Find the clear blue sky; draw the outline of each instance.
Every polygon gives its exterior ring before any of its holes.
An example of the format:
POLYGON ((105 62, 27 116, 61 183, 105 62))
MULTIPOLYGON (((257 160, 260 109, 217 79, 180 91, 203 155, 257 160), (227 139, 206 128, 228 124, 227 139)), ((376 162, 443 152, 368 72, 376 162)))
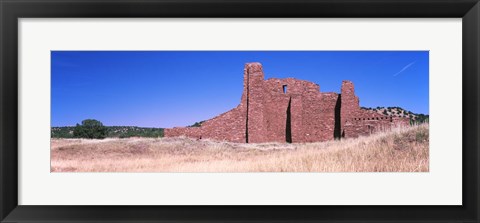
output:
POLYGON ((355 85, 356 93, 360 99, 360 105, 365 107, 390 106, 398 106, 416 113, 429 114, 429 51, 424 51, 51 51, 51 70, 52 126, 72 126, 88 118, 96 119, 109 126, 118 125, 148 127, 163 127, 184 126, 208 119, 236 107, 240 101, 243 85, 243 65, 248 62, 259 62, 263 64, 266 79, 292 77, 320 84, 320 92, 340 92, 341 80, 351 80, 355 85))

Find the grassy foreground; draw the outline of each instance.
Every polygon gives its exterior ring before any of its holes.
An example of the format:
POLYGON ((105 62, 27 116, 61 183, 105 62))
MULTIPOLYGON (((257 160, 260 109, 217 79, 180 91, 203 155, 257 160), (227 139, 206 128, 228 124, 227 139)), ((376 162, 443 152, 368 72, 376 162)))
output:
POLYGON ((126 139, 110 138, 102 140, 72 139, 51 139, 51 172, 58 172, 429 172, 429 128, 427 123, 423 125, 397 129, 355 139, 313 143, 273 143, 249 144, 222 142, 207 140, 197 140, 186 138, 132 138, 126 139))

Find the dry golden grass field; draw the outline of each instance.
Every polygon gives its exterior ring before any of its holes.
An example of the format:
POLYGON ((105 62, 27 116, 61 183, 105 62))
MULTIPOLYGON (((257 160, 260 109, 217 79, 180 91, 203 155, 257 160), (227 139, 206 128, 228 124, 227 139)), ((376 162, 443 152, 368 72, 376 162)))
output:
POLYGON ((51 139, 51 172, 58 172, 429 172, 429 128, 427 123, 422 125, 405 128, 399 128, 365 137, 335 141, 312 143, 295 143, 291 144, 279 143, 246 144, 184 138, 136 138, 124 139, 110 138, 102 140, 72 139, 51 139))

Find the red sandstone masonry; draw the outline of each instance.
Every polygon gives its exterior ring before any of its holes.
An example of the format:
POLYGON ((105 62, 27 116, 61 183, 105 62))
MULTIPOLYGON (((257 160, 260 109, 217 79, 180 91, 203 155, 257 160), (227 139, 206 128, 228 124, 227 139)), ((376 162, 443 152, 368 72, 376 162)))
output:
POLYGON ((202 138, 209 138, 218 140, 222 140, 234 142, 245 142, 246 140, 245 136, 246 132, 246 117, 243 115, 246 113, 246 109, 243 105, 239 105, 238 107, 231 110, 218 116, 203 123, 201 127, 202 131, 202 138))
POLYGON ((265 80, 261 63, 247 63, 244 70, 244 87, 240 104, 235 108, 203 123, 201 127, 190 127, 165 129, 165 137, 185 136, 199 139, 206 138, 236 142, 258 143, 265 142, 311 142, 331 140, 342 137, 349 138, 370 134, 374 132, 400 125, 408 125, 410 121, 406 118, 391 117, 365 110, 359 108, 359 98, 355 95, 353 82, 347 81, 342 81, 341 94, 333 93, 321 93, 319 85, 311 82, 290 78, 280 79, 274 78, 265 80))
POLYGON ((164 129, 164 133, 165 137, 182 136, 186 136, 188 137, 200 139, 202 136, 202 129, 198 127, 177 127, 173 128, 164 129))

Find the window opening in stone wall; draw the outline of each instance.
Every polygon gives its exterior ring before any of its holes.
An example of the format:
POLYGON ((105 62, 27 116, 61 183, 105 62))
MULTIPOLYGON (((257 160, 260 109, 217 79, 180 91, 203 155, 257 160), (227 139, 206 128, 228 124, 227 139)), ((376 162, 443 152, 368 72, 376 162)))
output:
POLYGON ((283 85, 283 93, 286 94, 287 92, 287 85, 283 85))

